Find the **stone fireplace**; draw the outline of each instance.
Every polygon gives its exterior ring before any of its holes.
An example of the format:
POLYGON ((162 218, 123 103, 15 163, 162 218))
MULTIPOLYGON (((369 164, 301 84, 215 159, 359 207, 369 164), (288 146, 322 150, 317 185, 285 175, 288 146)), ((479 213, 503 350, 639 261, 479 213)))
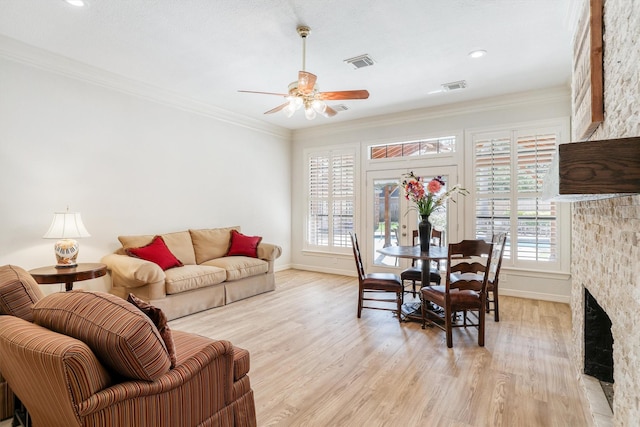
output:
MULTIPOLYGON (((574 203, 572 219, 572 306, 574 365, 578 372, 583 373, 588 350, 586 344, 591 339, 585 331, 610 329, 613 366, 613 425, 634 425, 640 416, 640 336, 638 329, 640 324, 640 196, 626 196, 602 200, 574 203), (592 326, 584 312, 594 311, 594 303, 602 313, 594 317, 607 317, 611 325, 592 326)), ((592 407, 595 419, 604 415, 592 407)), ((610 351, 608 344, 605 350, 597 349, 598 353, 610 351)), ((603 422, 595 425, 608 425, 603 422)))
MULTIPOLYGON (((640 417, 640 271, 640 194, 572 203, 572 293, 571 297, 573 361, 576 372, 583 376, 585 355, 585 288, 611 321, 614 390, 613 401, 613 419, 602 420, 592 406, 595 425, 636 426, 640 417)), ((606 140, 640 136, 640 74, 637 67, 640 62, 640 47, 637 30, 640 26, 640 3, 617 0, 605 0, 603 15, 604 29, 603 40, 604 90, 604 120, 588 140, 606 140)), ((575 137, 571 140, 580 144, 580 139, 575 137)), ((589 0, 582 2, 585 7, 589 0)))

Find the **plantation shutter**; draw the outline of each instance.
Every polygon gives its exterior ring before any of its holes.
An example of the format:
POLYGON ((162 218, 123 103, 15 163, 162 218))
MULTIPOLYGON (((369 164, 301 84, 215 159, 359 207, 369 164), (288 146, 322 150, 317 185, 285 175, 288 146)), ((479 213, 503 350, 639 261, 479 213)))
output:
POLYGON ((333 246, 340 247, 350 247, 350 237, 348 234, 353 228, 354 206, 355 197, 354 190, 354 180, 355 158, 354 154, 342 154, 331 157, 333 165, 332 170, 333 177, 331 181, 332 199, 332 240, 333 246))
MULTIPOLYGON (((511 160, 511 139, 509 133, 478 139, 474 141, 476 166, 475 171, 476 197, 476 221, 475 225, 477 238, 488 238, 498 231, 510 231, 511 223, 511 194, 512 188, 511 177, 512 173, 511 160)), ((509 259, 510 253, 510 247, 506 245, 504 257, 509 259)))
POLYGON ((350 248, 350 238, 348 233, 353 230, 355 199, 355 151, 331 151, 331 152, 317 153, 310 154, 308 158, 308 170, 309 196, 307 230, 307 245, 340 248, 350 248))
POLYGON ((557 208, 554 202, 541 200, 543 179, 550 167, 556 151, 557 134, 555 130, 535 129, 528 131, 514 130, 495 133, 477 134, 473 136, 475 189, 475 233, 477 238, 490 238, 495 232, 504 231, 509 233, 504 255, 504 259, 512 259, 512 265, 524 267, 540 263, 558 262, 558 245, 557 208))
POLYGON ((308 241, 310 245, 326 246, 328 243, 328 215, 329 211, 328 207, 329 191, 329 156, 313 156, 309 158, 309 198, 308 231, 308 241))
POLYGON ((528 134, 516 135, 517 157, 517 191, 518 199, 517 214, 517 228, 519 245, 518 258, 527 261, 555 261, 557 257, 557 220, 556 206, 554 202, 540 200, 542 191, 543 179, 550 167, 556 151, 556 137, 555 133, 541 134, 532 133, 528 134))

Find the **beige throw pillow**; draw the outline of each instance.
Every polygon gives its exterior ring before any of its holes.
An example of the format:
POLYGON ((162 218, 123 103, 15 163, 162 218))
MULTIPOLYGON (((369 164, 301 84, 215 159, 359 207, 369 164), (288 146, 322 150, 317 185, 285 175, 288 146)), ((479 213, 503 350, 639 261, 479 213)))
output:
POLYGON ((231 236, 231 230, 235 230, 240 231, 240 226, 220 228, 209 229, 189 230, 195 253, 196 263, 199 264, 217 258, 224 257, 227 253, 230 246, 231 236))

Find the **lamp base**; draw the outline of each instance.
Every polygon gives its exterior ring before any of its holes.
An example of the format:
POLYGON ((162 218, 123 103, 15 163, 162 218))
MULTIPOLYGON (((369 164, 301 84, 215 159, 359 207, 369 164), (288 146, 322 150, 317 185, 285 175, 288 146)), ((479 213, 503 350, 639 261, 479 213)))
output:
POLYGON ((76 263, 72 264, 56 264, 55 267, 57 269, 73 268, 77 267, 78 264, 76 263))
POLYGON ((73 239, 61 239, 55 243, 54 248, 57 261, 56 268, 70 268, 78 266, 76 261, 79 251, 79 245, 77 241, 73 239))

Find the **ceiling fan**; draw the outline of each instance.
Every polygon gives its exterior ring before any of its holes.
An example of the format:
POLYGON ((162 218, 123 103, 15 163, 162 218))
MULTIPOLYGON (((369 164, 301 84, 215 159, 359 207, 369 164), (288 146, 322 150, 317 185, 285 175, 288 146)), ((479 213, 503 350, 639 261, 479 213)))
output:
POLYGON ((289 84, 288 93, 278 93, 241 90, 238 92, 275 95, 285 97, 288 101, 264 113, 265 114, 271 114, 283 110, 287 117, 291 117, 296 111, 302 107, 305 109, 305 117, 310 120, 314 119, 318 113, 328 117, 336 116, 337 111, 327 105, 324 101, 329 101, 355 99, 366 99, 370 96, 368 90, 357 90, 324 92, 320 92, 316 86, 317 76, 305 70, 306 39, 310 32, 310 28, 306 26, 298 26, 297 31, 303 41, 303 56, 302 69, 298 74, 298 80, 289 84))

